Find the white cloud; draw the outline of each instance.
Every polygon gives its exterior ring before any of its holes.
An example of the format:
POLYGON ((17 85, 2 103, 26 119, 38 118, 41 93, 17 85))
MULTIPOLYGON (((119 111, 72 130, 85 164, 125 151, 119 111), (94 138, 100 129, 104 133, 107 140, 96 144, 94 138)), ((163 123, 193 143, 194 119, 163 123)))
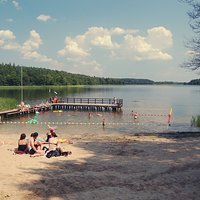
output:
POLYGON ((116 28, 112 28, 110 31, 111 34, 121 35, 124 34, 133 34, 138 32, 138 30, 134 29, 123 29, 119 27, 114 27, 116 28))
POLYGON ((65 47, 59 51, 58 50, 58 54, 61 56, 65 56, 68 60, 69 58, 70 57, 77 56, 81 58, 86 57, 91 55, 90 52, 94 47, 105 48, 105 49, 112 48, 118 48, 118 44, 117 43, 113 43, 111 33, 116 32, 114 33, 118 32, 118 34, 121 30, 111 31, 102 27, 90 27, 83 35, 79 35, 73 38, 69 37, 66 37, 65 42, 65 47))
POLYGON ((13 0, 12 2, 14 6, 17 10, 20 10, 21 8, 21 6, 20 6, 18 1, 13 0))
POLYGON ((80 45, 80 41, 81 37, 77 37, 77 39, 78 41, 71 39, 73 38, 67 37, 66 36, 65 43, 66 44, 65 48, 57 52, 61 56, 73 57, 77 58, 77 56, 81 58, 84 57, 88 56, 89 54, 86 49, 82 49, 80 45), (79 44, 78 42, 79 41, 79 44))
POLYGON ((16 37, 15 36, 12 31, 8 30, 0 30, 0 48, 8 50, 11 50, 19 48, 19 45, 14 41, 16 37))
MULTIPOLYGON (((126 35, 124 38, 124 43, 121 49, 120 48, 119 56, 121 53, 122 57, 127 58, 131 60, 135 60, 139 61, 144 60, 168 60, 172 59, 171 55, 168 54, 161 51, 161 49, 155 48, 153 48, 151 43, 148 42, 147 38, 139 36, 133 37, 135 36, 130 35, 126 35)), ((157 42, 159 42, 158 40, 157 42)))
POLYGON ((63 64, 47 56, 40 53, 39 54, 39 49, 42 43, 42 40, 39 34, 39 33, 34 30, 30 31, 30 35, 28 39, 21 45, 19 44, 15 41, 16 37, 12 31, 8 30, 0 30, 0 47, 1 49, 10 50, 15 50, 21 53, 23 59, 27 59, 36 61, 37 62, 47 63, 48 64, 54 66, 63 66, 63 64))
POLYGON ((171 31, 170 31, 163 27, 155 27, 151 29, 148 29, 147 32, 148 34, 147 39, 149 43, 150 43, 152 47, 162 49, 168 48, 172 46, 173 44, 173 40, 171 31))
POLYGON ((60 66, 63 64, 59 62, 58 61, 48 57, 48 56, 41 54, 37 51, 42 43, 42 40, 39 34, 35 30, 31 30, 33 31, 30 31, 30 35, 28 40, 24 42, 24 43, 21 48, 21 54, 22 54, 24 59, 32 59, 38 62, 47 63, 48 63, 54 66, 60 66))
POLYGON ((94 46, 98 46, 112 48, 113 46, 112 39, 111 41, 111 36, 109 35, 106 35, 102 36, 98 36, 94 38, 91 42, 94 46))
POLYGON ((37 17, 38 22, 39 21, 41 21, 45 22, 52 19, 52 17, 48 15, 42 15, 44 14, 40 15, 37 17))
POLYGON ((28 40, 24 42, 23 47, 22 45, 22 49, 21 51, 25 58, 26 56, 27 58, 27 54, 29 58, 32 54, 29 53, 34 51, 34 50, 39 48, 39 47, 42 43, 42 41, 39 34, 34 30, 33 29, 30 33, 30 36, 28 40))
POLYGON ((15 36, 12 31, 8 30, 0 30, 0 39, 8 40, 12 40, 15 39, 15 36))
MULTIPOLYGON (((100 27, 89 27, 85 33, 72 37, 66 36, 64 43, 64 47, 58 51, 59 59, 65 58, 68 66, 72 67, 70 71, 76 70, 76 73, 84 72, 83 73, 99 75, 103 72, 103 67, 113 65, 113 61, 118 60, 118 59, 130 62, 148 60, 161 60, 166 61, 172 59, 172 57, 166 50, 172 47, 173 43, 173 36, 170 30, 163 27, 154 27, 147 30, 146 34, 141 35, 138 30, 130 29, 124 29, 119 27, 109 28, 111 29, 100 27)), ((8 30, 0 30, 0 48, 10 50, 8 49, 16 50, 21 53, 23 59, 28 59, 40 63, 44 63, 51 65, 63 66, 63 64, 39 52, 41 46, 43 43, 39 33, 34 30, 30 31, 29 38, 21 45, 15 42, 16 37, 12 31, 8 30)))
POLYGON ((173 43, 173 40, 171 31, 163 27, 155 27, 151 29, 147 30, 147 36, 141 36, 137 30, 133 29, 125 29, 118 27, 113 28, 109 29, 101 27, 89 27, 87 31, 81 35, 78 35, 74 37, 66 37, 65 42, 65 47, 58 52, 59 55, 66 58, 69 61, 73 63, 74 61, 74 67, 79 66, 79 68, 82 66, 91 65, 88 63, 95 63, 95 65, 99 70, 101 67, 101 60, 104 59, 108 63, 114 60, 120 59, 133 61, 152 60, 171 60, 172 56, 163 50, 172 47, 173 43), (79 65, 76 63, 79 62, 79 65))
POLYGON ((122 58, 120 59, 141 60, 165 60, 172 59, 172 56, 163 51, 164 49, 169 48, 173 45, 173 41, 172 34, 170 31, 163 27, 155 27, 151 29, 147 30, 147 36, 145 37, 139 35, 137 30, 131 29, 123 29, 119 27, 108 29, 101 27, 90 27, 83 35, 79 35, 73 38, 66 37, 65 47, 58 52, 60 56, 64 56, 68 59, 74 56, 78 56, 81 58, 88 56, 93 56, 94 52, 95 52, 95 48, 100 48, 105 50, 105 54, 109 54, 113 57, 114 56, 122 58), (117 34, 121 42, 114 40, 117 34), (110 49, 110 52, 107 51, 110 49))
POLYGON ((85 37, 85 43, 86 41, 87 45, 91 45, 93 46, 107 49, 118 48, 119 45, 115 42, 113 42, 112 38, 112 34, 116 34, 118 35, 119 33, 122 34, 123 30, 119 28, 117 30, 111 29, 111 30, 101 27, 89 27, 87 33, 86 31, 84 35, 85 37))
POLYGON ((10 50, 14 50, 20 48, 19 44, 18 44, 14 42, 10 42, 12 43, 8 43, 4 44, 3 49, 10 50))

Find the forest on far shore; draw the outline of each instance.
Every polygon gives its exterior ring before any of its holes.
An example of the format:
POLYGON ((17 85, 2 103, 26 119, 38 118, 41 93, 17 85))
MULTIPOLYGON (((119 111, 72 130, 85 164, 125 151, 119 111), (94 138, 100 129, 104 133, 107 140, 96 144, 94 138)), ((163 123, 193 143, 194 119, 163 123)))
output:
MULTIPOLYGON (((27 86, 31 86, 54 85, 105 85, 109 84, 113 85, 117 85, 140 84, 178 84, 175 82, 169 82, 165 81, 161 82, 155 82, 151 80, 147 79, 124 78, 109 78, 90 76, 78 74, 69 73, 64 71, 52 70, 44 68, 32 67, 21 66, 13 64, 6 64, 2 63, 0 66, 0 86, 17 86, 21 85, 21 70, 23 73, 23 85, 27 86)), ((178 83, 181 84, 200 85, 200 79, 191 80, 189 83, 178 83)))

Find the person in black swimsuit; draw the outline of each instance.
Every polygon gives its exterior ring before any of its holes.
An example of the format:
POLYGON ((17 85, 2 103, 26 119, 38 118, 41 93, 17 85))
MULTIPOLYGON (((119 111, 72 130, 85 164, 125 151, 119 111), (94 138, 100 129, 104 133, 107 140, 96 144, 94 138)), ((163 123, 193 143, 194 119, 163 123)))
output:
POLYGON ((19 148, 15 149, 14 153, 19 154, 29 153, 28 152, 28 142, 26 138, 26 134, 24 133, 23 132, 20 136, 20 139, 18 141, 18 147, 19 148))

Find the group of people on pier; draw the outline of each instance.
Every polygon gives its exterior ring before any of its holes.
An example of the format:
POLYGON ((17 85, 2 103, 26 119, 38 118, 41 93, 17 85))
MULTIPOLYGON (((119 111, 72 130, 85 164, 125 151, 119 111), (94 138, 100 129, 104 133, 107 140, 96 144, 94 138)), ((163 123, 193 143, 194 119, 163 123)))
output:
POLYGON ((48 107, 49 105, 49 103, 56 103, 63 102, 63 99, 58 97, 59 96, 53 96, 55 97, 51 97, 45 102, 47 103, 42 102, 42 103, 38 105, 30 106, 30 104, 25 104, 24 100, 23 102, 22 100, 18 106, 19 110, 23 112, 26 111, 27 111, 31 108, 35 108, 36 109, 40 107, 48 107))
MULTIPOLYGON (((58 139, 58 137, 53 128, 50 128, 50 130, 46 135, 45 139, 41 139, 37 136, 39 136, 38 132, 35 132, 31 134, 29 139, 26 138, 26 134, 24 133, 21 134, 19 139, 18 142, 18 148, 13 152, 16 154, 30 154, 31 157, 44 156, 48 157, 46 158, 61 156, 67 156, 73 153, 70 151, 64 151, 64 150, 61 146, 61 140, 58 139)), ((62 142, 65 141, 63 142, 73 143, 72 141, 68 140, 62 140, 62 142)))
POLYGON ((64 102, 63 99, 58 97, 59 96, 53 96, 55 97, 51 97, 48 99, 48 103, 57 103, 64 102))

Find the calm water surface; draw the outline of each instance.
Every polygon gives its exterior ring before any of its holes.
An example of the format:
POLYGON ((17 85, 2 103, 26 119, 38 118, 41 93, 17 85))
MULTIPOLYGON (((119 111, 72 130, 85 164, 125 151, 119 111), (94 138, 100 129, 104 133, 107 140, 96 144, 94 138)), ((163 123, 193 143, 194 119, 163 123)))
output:
MULTIPOLYGON (((8 119, 5 124, 0 124, 0 133, 14 133, 18 134, 22 132, 30 133, 34 131, 45 133, 47 129, 47 125, 56 126, 58 134, 95 133, 111 132, 128 133, 138 133, 143 132, 147 133, 154 132, 181 131, 195 131, 199 129, 190 126, 192 117, 200 114, 200 86, 182 86, 178 85, 174 86, 165 85, 155 86, 138 86, 132 85, 130 86, 96 86, 74 87, 58 87, 53 89, 48 87, 37 89, 28 89, 24 90, 24 97, 25 103, 32 105, 38 104, 46 101, 49 97, 53 97, 56 92, 59 97, 64 99, 68 97, 103 98, 122 98, 124 103, 123 105, 122 112, 91 112, 91 116, 90 119, 87 111, 64 111, 60 113, 51 111, 47 112, 41 112, 37 117, 39 124, 29 124, 25 123, 34 116, 32 115, 8 119), (169 127, 167 122, 169 112, 172 107, 172 111, 171 126, 169 127), (140 115, 137 120, 133 120, 132 112, 136 112, 140 115), (102 120, 105 119, 106 126, 102 128, 102 120)), ((20 103, 20 90, 16 90, 0 89, 0 97, 7 97, 16 98, 20 103)))

